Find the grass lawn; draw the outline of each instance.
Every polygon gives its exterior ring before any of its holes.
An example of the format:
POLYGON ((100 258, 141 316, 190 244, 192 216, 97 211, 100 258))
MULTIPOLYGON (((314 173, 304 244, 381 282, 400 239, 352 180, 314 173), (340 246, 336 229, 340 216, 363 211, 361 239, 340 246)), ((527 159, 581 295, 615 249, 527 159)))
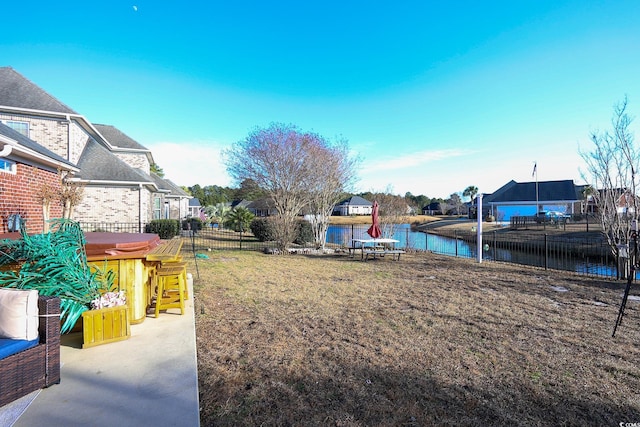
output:
POLYGON ((427 253, 407 254, 398 262, 382 259, 364 263, 345 256, 266 255, 258 252, 213 252, 205 259, 198 259, 199 279, 191 259, 195 282, 195 307, 202 425, 321 425, 344 426, 396 425, 616 425, 640 421, 640 303, 629 300, 624 321, 613 339, 611 335, 625 283, 525 267, 445 257, 427 253))

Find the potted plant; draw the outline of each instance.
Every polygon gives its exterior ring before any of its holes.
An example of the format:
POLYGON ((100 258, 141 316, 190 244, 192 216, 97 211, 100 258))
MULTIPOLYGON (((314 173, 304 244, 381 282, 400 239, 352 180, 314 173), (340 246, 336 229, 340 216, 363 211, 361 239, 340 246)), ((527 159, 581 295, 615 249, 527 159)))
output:
MULTIPOLYGON (((19 266, 11 270, 0 271, 0 286, 27 289, 37 289, 41 295, 58 296, 61 301, 61 333, 69 333, 86 311, 98 311, 103 308, 92 309, 92 302, 113 291, 114 276, 112 272, 105 269, 92 269, 87 262, 84 235, 78 223, 67 219, 54 219, 49 233, 29 235, 22 229, 20 239, 14 240, 8 239, 0 240, 0 267, 13 264, 19 266)), ((116 310, 120 312, 127 305, 122 305, 116 310)), ((124 333, 129 336, 128 325, 124 333)), ((124 320, 128 323, 126 315, 124 320)))
POLYGON ((105 292, 90 302, 91 309, 82 312, 83 328, 83 348, 84 348, 130 338, 130 323, 128 315, 128 308, 126 304, 126 296, 123 290, 105 292))

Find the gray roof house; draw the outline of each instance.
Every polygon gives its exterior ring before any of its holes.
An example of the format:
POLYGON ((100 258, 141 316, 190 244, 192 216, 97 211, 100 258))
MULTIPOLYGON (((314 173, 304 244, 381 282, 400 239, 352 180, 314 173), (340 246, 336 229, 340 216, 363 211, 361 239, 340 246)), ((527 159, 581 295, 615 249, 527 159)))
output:
POLYGON ((277 210, 274 202, 272 198, 266 197, 251 202, 246 205, 246 209, 248 210, 257 217, 264 217, 277 215, 277 210))
POLYGON ((172 183, 151 174, 150 169, 153 159, 152 152, 113 126, 101 124, 94 124, 37 86, 10 67, 0 67, 0 121, 56 155, 73 166, 73 180, 84 186, 84 198, 74 211, 74 219, 83 222, 114 222, 137 223, 141 229, 144 224, 153 219, 176 215, 186 215, 186 208, 182 210, 181 203, 186 204, 187 194, 172 183), (178 203, 176 209, 165 209, 166 201, 178 203))
POLYGON ((512 216, 533 216, 537 211, 546 210, 558 211, 569 214, 579 213, 583 198, 581 193, 584 186, 574 184, 573 180, 530 182, 518 183, 512 180, 491 194, 483 195, 483 210, 488 209, 497 221, 509 221, 512 216))
POLYGON ((373 203, 359 196, 352 196, 335 205, 333 209, 333 214, 336 215, 346 216, 353 215, 371 215, 372 211, 373 203))
POLYGON ((202 208, 201 203, 198 198, 193 197, 188 200, 188 216, 197 218, 200 217, 200 213, 202 208))
POLYGON ((73 173, 78 172, 78 168, 60 156, 6 125, 0 123, 0 233, 20 230, 20 224, 25 226, 28 232, 35 233, 46 231, 48 225, 45 221, 49 218, 62 216, 62 206, 59 204, 45 208, 44 200, 46 189, 59 190, 61 185, 59 171, 65 173, 73 173))

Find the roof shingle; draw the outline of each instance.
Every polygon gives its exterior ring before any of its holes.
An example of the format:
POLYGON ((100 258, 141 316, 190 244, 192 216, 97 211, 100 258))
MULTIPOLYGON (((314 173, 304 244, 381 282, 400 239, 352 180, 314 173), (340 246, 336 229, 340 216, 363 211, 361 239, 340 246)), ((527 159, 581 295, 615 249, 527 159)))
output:
POLYGON ((76 112, 43 90, 10 67, 0 67, 0 105, 10 107, 69 114, 77 114, 76 112))

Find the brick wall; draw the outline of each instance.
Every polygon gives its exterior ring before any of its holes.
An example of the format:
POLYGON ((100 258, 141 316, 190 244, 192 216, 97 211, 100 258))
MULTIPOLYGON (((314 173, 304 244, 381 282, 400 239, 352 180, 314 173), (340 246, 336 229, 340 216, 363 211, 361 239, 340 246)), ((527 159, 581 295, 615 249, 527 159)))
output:
POLYGON ((68 145, 69 126, 67 122, 63 120, 28 116, 28 117, 17 115, 0 114, 0 120, 11 120, 23 122, 29 122, 29 138, 52 151, 62 157, 68 159, 68 145))
POLYGON ((69 156, 67 159, 74 164, 78 165, 77 164, 82 153, 86 145, 90 138, 86 131, 81 127, 75 121, 69 123, 68 132, 69 130, 69 149, 70 151, 69 156))
MULTIPOLYGON (((9 215, 19 213, 26 221, 27 233, 43 233, 44 227, 42 205, 39 200, 38 193, 42 186, 46 184, 58 189, 60 185, 59 178, 56 172, 47 171, 35 167, 17 163, 17 173, 13 174, 0 171, 0 232, 8 231, 7 222, 9 215)), ((58 218, 62 216, 62 205, 55 201, 51 203, 50 218, 58 218)))
POLYGON ((88 186, 84 188, 84 197, 82 202, 78 206, 74 208, 74 218, 78 218, 85 222, 113 222, 138 223, 140 207, 141 206, 143 216, 141 221, 146 224, 151 217, 150 212, 150 201, 151 196, 148 190, 129 187, 116 186, 108 187, 94 187, 88 186))
POLYGON ((148 158, 145 154, 135 153, 112 152, 113 154, 133 168, 142 170, 149 175, 150 172, 150 164, 148 158))

